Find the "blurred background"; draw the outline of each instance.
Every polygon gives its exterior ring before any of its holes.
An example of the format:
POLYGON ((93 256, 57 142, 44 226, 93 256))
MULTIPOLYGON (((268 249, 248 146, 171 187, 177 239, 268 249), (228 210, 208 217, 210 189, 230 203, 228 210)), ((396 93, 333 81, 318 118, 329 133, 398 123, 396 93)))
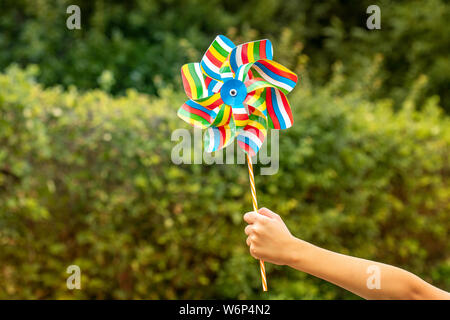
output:
POLYGON ((330 250, 400 266, 445 290, 450 291, 450 122, 449 3, 443 0, 415 1, 390 1, 160 0, 106 1, 73 0, 0 0, 0 298, 50 299, 178 299, 182 298, 293 299, 357 299, 356 295, 301 272, 267 264, 269 294, 262 294, 258 264, 247 252, 242 215, 252 209, 246 165, 174 165, 169 158, 175 143, 169 138, 176 128, 191 128, 176 116, 177 109, 185 100, 179 69, 184 63, 199 61, 215 35, 224 34, 237 44, 267 37, 274 43, 274 59, 298 73, 302 80, 288 97, 293 111, 294 127, 280 132, 280 170, 273 176, 255 176, 259 203, 281 214, 294 235, 330 250), (366 8, 374 3, 381 8, 381 30, 366 29, 366 8), (81 30, 68 30, 66 8, 73 3, 81 8, 81 30), (66 289, 67 267, 74 264, 81 268, 81 290, 66 289))

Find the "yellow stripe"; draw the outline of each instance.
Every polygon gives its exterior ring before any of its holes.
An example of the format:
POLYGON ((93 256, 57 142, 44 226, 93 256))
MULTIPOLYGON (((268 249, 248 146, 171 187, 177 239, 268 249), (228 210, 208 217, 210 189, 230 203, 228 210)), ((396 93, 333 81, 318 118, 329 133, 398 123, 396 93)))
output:
POLYGON ((248 121, 249 120, 235 120, 236 126, 241 127, 245 127, 247 125, 248 121))
POLYGON ((183 73, 189 84, 191 92, 191 95, 193 99, 197 98, 197 89, 193 78, 189 71, 187 63, 182 67, 183 73))
POLYGON ((223 56, 212 46, 211 45, 209 52, 210 50, 211 54, 221 62, 222 62, 227 58, 223 56))
POLYGON ((199 104, 205 107, 207 107, 211 105, 219 99, 220 99, 220 93, 216 93, 207 99, 203 101, 195 101, 199 104))
POLYGON ((257 121, 253 120, 249 120, 248 125, 250 125, 257 128, 258 129, 264 132, 266 131, 265 127, 260 123, 257 121))
POLYGON ((178 114, 179 117, 188 123, 194 126, 199 127, 203 129, 208 128, 203 123, 197 120, 178 114))
POLYGON ((250 62, 254 62, 255 60, 253 51, 254 49, 254 42, 250 42, 248 45, 248 51, 247 55, 249 63, 250 62))
MULTIPOLYGON (((224 145, 226 145, 230 139, 231 137, 231 130, 226 130, 226 137, 224 143, 224 145)), ((229 125, 228 128, 226 129, 229 129, 229 125)))
POLYGON ((226 108, 224 113, 224 117, 223 117, 221 122, 216 125, 218 126, 222 126, 226 124, 227 124, 230 117, 231 109, 231 107, 227 105, 224 105, 225 109, 226 108))
POLYGON ((266 62, 277 68, 281 70, 289 73, 294 74, 293 72, 284 66, 274 61, 270 60, 265 60, 265 62, 266 62))

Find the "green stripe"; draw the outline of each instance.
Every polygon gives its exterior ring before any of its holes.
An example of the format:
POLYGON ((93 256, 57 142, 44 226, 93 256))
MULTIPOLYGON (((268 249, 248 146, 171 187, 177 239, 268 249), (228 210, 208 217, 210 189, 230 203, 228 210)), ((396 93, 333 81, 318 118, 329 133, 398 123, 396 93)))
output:
POLYGON ((203 87, 199 77, 197 73, 196 72, 194 65, 195 65, 194 63, 190 63, 189 65, 188 63, 188 68, 191 75, 194 80, 195 85, 197 89, 197 97, 202 97, 203 95, 203 87))
POLYGON ((272 120, 270 116, 268 116, 268 120, 269 128, 273 129, 274 127, 272 120))
POLYGON ((253 50, 253 53, 255 61, 256 61, 260 59, 260 41, 256 41, 258 42, 255 42, 253 50))
POLYGON ((183 108, 180 108, 178 112, 179 117, 180 116, 184 116, 184 117, 196 120, 200 122, 206 126, 209 126, 210 124, 207 120, 200 116, 195 114, 191 113, 183 108))
POLYGON ((256 108, 263 104, 265 100, 266 99, 262 96, 261 96, 251 105, 256 108))
POLYGON ((255 78, 256 77, 262 78, 262 77, 259 72, 254 69, 253 68, 252 72, 255 78))
POLYGON ((227 107, 224 105, 222 105, 222 107, 220 109, 218 114, 217 114, 216 118, 213 123, 212 125, 214 126, 222 121, 224 117, 225 111, 227 107))
POLYGON ((228 56, 228 52, 222 47, 220 45, 217 41, 214 41, 212 45, 218 52, 218 53, 224 57, 227 57, 228 56))

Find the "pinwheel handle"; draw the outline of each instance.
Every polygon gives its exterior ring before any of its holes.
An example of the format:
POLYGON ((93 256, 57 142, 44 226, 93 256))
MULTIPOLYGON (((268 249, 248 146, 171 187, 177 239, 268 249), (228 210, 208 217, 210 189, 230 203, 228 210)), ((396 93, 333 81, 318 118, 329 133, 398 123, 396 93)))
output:
MULTIPOLYGON (((251 191, 252 198, 253 208, 255 212, 258 212, 258 208, 257 201, 255 185, 254 179, 253 168, 251 158, 248 153, 246 153, 248 166, 249 176, 251 191)), ((260 264, 260 268, 262 283, 263 291, 268 291, 266 275, 265 270, 264 262, 263 260, 259 260, 260 264)))

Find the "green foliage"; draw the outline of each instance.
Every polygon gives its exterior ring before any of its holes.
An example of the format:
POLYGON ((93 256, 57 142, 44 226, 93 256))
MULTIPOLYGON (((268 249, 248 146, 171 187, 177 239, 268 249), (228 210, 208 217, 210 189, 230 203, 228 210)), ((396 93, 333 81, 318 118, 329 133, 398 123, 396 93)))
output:
POLYGON ((275 43, 275 59, 294 69, 300 68, 304 63, 305 56, 299 56, 300 51, 310 57, 308 72, 313 83, 325 84, 332 73, 334 63, 340 62, 347 77, 342 89, 350 93, 365 76, 364 72, 375 56, 380 55, 380 83, 367 94, 373 100, 389 97, 393 99, 398 109, 416 79, 422 75, 429 79, 420 98, 422 106, 428 96, 439 94, 444 110, 450 111, 448 86, 450 75, 448 59, 450 6, 445 0, 413 1, 382 0, 377 2, 381 9, 381 30, 366 29, 367 8, 373 1, 354 1, 334 0, 324 1, 226 0, 132 0, 128 1, 78 0, 82 15, 82 30, 68 30, 64 24, 67 18, 66 9, 74 1, 64 0, 3 0, 0 16, 0 70, 13 63, 19 63, 22 67, 34 62, 42 69, 38 80, 45 85, 75 85, 81 90, 101 88, 116 94, 125 94, 127 87, 154 94, 161 88, 173 84, 180 86, 179 67, 186 62, 198 61, 216 33, 227 34, 237 43, 268 37, 275 43))
MULTIPOLYGON (((66 92, 59 87, 45 89, 33 80, 39 73, 34 66, 25 72, 14 66, 0 76, 0 286, 0 298, 265 298, 261 292, 258 264, 247 252, 242 214, 252 209, 246 167, 241 165, 174 165, 169 157, 175 144, 170 137, 174 129, 184 126, 176 116, 176 110, 186 96, 165 88, 157 99, 129 89, 123 97, 114 97, 99 90, 82 93, 72 86, 66 92), (74 263, 82 270, 82 290, 69 291, 66 287, 66 268, 74 263)), ((418 86, 411 90, 400 111, 394 113, 392 100, 368 101, 364 82, 358 91, 344 95, 339 93, 340 82, 346 78, 337 71, 329 85, 322 88, 310 88, 306 81, 289 96, 296 125, 280 134, 280 169, 276 175, 256 177, 259 202, 281 214, 294 234, 308 241, 340 252, 404 267, 445 290, 449 290, 450 168, 450 119, 441 112, 436 97, 429 98, 420 108, 415 108, 418 86)), ((325 282, 287 268, 267 265, 270 298, 297 299, 356 298, 349 293, 325 282)))

